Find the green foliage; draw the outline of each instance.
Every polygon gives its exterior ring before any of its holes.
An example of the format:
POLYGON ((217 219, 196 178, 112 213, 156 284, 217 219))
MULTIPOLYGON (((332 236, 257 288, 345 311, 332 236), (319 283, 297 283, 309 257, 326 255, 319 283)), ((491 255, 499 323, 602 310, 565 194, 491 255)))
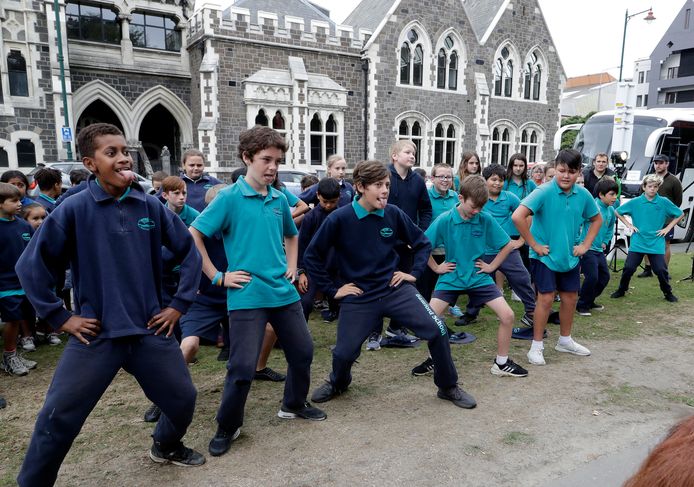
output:
MULTIPOLYGON (((573 148, 574 144, 578 131, 571 130, 566 132, 562 136, 561 149, 568 149, 573 148)), ((590 111, 587 115, 583 116, 574 116, 565 118, 561 120, 561 126, 572 124, 583 123, 595 113, 595 111, 590 111)))

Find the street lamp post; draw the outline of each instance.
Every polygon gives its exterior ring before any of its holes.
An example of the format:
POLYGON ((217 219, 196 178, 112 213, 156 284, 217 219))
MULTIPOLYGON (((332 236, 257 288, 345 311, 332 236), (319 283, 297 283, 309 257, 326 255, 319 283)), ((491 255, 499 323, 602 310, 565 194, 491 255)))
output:
POLYGON ((622 48, 621 53, 620 67, 619 76, 619 82, 622 82, 623 61, 624 56, 626 35, 627 28, 627 24, 630 19, 638 15, 648 12, 647 16, 643 20, 649 23, 656 19, 654 18, 652 7, 650 8, 630 15, 628 12, 628 8, 625 13, 622 48))

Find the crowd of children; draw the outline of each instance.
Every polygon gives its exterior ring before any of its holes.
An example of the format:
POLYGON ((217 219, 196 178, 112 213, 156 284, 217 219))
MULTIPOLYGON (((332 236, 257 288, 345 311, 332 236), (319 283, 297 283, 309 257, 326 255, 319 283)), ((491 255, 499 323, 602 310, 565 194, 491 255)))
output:
POLYGON ((326 178, 305 179, 298 199, 278 182, 277 171, 287 149, 284 136, 264 126, 242 132, 237 153, 244 165, 229 186, 206 174, 204 153, 193 149, 184 152, 179 176, 156 172, 152 181, 158 196, 147 195, 135 181, 131 159, 121 130, 109 124, 93 124, 80 131, 78 144, 86 169, 70 175, 73 188, 61 197, 61 172, 46 167, 36 173, 39 195, 30 200, 26 175, 18 171, 5 171, 0 181, 0 318, 4 323, 2 370, 21 377, 37 365, 22 353, 35 350, 34 338, 41 335, 52 345, 61 344, 60 332, 68 339, 42 407, 18 480, 20 485, 53 485, 62 461, 91 411, 120 368, 135 376, 152 404, 144 419, 156 422, 150 454, 152 461, 187 466, 203 465, 205 457, 181 443, 195 409, 196 392, 187 365, 193 363, 202 341, 215 343, 221 334, 227 371, 209 454, 224 455, 241 432, 246 400, 253 380, 285 382, 279 418, 324 421, 326 413, 308 402, 313 343, 307 323, 317 297, 328 300, 326 321, 338 320, 331 373, 311 395, 313 403, 324 403, 346 393, 353 379, 351 371, 363 348, 375 351, 388 340, 403 347, 421 339, 427 342, 430 356, 411 371, 416 376, 432 373, 438 397, 466 409, 477 406, 473 396, 461 388, 450 344, 469 343, 476 337, 464 332, 455 333, 445 324, 444 312, 460 318, 456 325, 471 324, 485 305, 498 317, 497 349, 489 370, 494 376, 527 377, 528 371, 509 357, 511 337, 532 341, 526 358, 531 365, 544 365, 543 344, 556 295, 560 296, 558 351, 586 357, 591 351, 571 338, 574 314, 588 316, 604 307, 596 302, 610 279, 605 255, 618 217, 634 234, 616 297, 624 297, 635 269, 647 255, 667 301, 675 302, 666 266, 664 238, 682 216, 681 210, 657 193, 663 178, 652 174, 643 179, 643 195, 613 209, 619 193, 618 183, 608 175, 595 182, 592 194, 579 183, 581 156, 574 150, 560 150, 554 162, 529 168, 524 154, 512 154, 506 168, 495 163, 483 168, 476 152, 464 153, 457 175, 449 164, 434 165, 429 182, 415 172, 416 146, 408 140, 397 141, 390 149, 390 165, 374 160, 358 162, 348 183, 344 157, 331 156, 326 178), (278 339, 288 365, 286 376, 267 368, 267 358, 278 339), (520 327, 515 327, 516 316, 503 295, 503 277, 524 307, 520 327), (462 294, 468 297, 464 315, 455 305, 462 294), (391 320, 382 340, 384 318, 391 320))

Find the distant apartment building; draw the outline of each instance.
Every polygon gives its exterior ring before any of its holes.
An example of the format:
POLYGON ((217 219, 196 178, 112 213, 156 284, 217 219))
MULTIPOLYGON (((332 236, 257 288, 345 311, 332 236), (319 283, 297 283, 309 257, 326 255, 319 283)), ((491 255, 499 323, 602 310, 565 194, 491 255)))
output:
POLYGON ((607 72, 580 76, 567 79, 562 95, 560 107, 561 117, 584 116, 591 112, 613 109, 614 107, 617 85, 617 80, 607 72))

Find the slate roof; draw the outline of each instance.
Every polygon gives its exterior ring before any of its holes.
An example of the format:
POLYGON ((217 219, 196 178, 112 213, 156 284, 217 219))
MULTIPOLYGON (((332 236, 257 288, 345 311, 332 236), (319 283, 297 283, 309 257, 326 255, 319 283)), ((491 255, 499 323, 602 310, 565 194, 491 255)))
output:
MULTIPOLYGON (((330 32, 334 35, 336 25, 324 11, 306 0, 238 0, 231 6, 241 8, 247 8, 251 14, 250 22, 253 24, 259 24, 257 16, 257 11, 263 11, 278 14, 278 25, 283 28, 285 24, 284 19, 285 15, 304 18, 304 31, 311 32, 311 20, 327 21, 330 25, 330 32)), ((224 13, 224 18, 229 18, 228 9, 224 13)))
POLYGON ((367 29, 374 32, 396 0, 362 0, 344 21, 342 24, 355 27, 355 33, 358 28, 367 29))

